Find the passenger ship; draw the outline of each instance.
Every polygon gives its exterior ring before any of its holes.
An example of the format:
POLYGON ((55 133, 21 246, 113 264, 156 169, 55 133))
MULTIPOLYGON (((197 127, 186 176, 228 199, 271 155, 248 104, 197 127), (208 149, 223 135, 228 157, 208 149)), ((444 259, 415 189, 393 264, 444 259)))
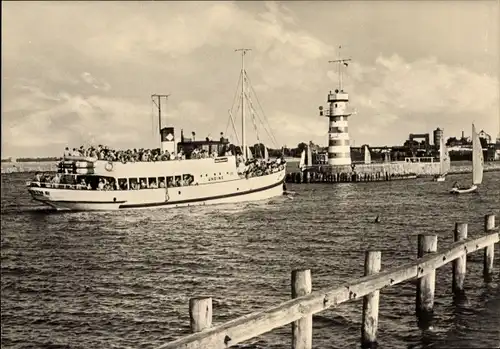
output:
MULTIPOLYGON (((241 142, 239 155, 228 153, 229 145, 228 139, 198 141, 185 139, 181 130, 181 140, 176 139, 174 127, 161 127, 161 98, 168 95, 152 95, 153 100, 158 108, 158 117, 162 152, 167 151, 178 156, 175 160, 130 162, 122 161, 111 161, 85 156, 65 156, 59 165, 58 176, 61 181, 49 183, 38 180, 28 182, 28 190, 33 199, 58 210, 76 210, 74 211, 156 208, 243 202, 269 199, 283 194, 286 165, 283 157, 270 161, 265 147, 263 159, 253 159, 253 155, 245 141, 245 103, 255 117, 253 105, 249 97, 249 83, 244 64, 244 59, 247 49, 240 49, 242 54, 241 83, 241 142), (193 149, 203 149, 215 155, 205 158, 195 158, 192 153, 193 149), (99 182, 116 183, 114 190, 105 190, 99 182), (185 153, 185 158, 178 155, 185 153)), ((230 117, 234 128, 234 120, 230 111, 230 117)))

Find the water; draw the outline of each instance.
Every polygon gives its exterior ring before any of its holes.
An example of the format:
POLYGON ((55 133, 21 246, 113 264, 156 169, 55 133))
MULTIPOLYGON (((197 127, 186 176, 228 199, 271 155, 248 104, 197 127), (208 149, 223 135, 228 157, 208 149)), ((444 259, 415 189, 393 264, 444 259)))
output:
MULTIPOLYGON (((28 174, 2 175, 1 272, 1 344, 3 348, 152 348, 189 332, 188 298, 207 294, 214 298, 214 323, 218 323, 283 302, 290 298, 290 271, 295 268, 311 268, 314 290, 337 285, 350 278, 362 276, 364 251, 368 249, 381 249, 383 269, 415 259, 418 233, 435 232, 439 237, 438 246, 443 248, 450 244, 455 220, 469 222, 469 237, 482 235, 484 215, 490 213, 500 216, 500 172, 486 173, 479 194, 452 196, 447 193, 454 180, 470 181, 470 174, 449 176, 444 184, 426 180, 330 185, 287 185, 298 193, 293 200, 282 196, 270 202, 193 208, 95 213, 51 213, 30 200, 23 186, 28 174), (382 224, 373 224, 376 215, 381 215, 382 224)), ((415 286, 409 282, 381 291, 378 340, 383 348, 492 348, 500 345, 500 266, 497 247, 496 269, 493 282, 486 284, 482 278, 482 252, 469 256, 465 286, 469 303, 459 306, 452 305, 450 264, 437 271, 435 330, 422 332, 418 328, 414 312, 415 286)), ((355 301, 324 312, 314 317, 313 343, 315 348, 359 348, 362 302, 355 301)), ((290 325, 249 341, 259 348, 290 348, 290 325)))

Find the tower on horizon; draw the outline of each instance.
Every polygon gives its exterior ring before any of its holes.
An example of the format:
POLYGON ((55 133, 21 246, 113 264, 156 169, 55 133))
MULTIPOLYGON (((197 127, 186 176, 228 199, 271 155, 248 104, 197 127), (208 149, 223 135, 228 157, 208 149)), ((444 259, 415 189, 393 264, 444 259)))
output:
MULTIPOLYGON (((348 118, 351 114, 346 112, 347 107, 349 102, 348 95, 343 89, 342 84, 342 72, 343 66, 348 66, 348 62, 352 59, 342 59, 340 56, 340 46, 339 48, 339 59, 328 62, 330 63, 338 63, 339 84, 338 88, 334 92, 330 91, 327 97, 327 101, 329 105, 328 109, 325 114, 329 119, 328 154, 328 164, 334 166, 351 165, 350 146, 348 127, 348 118)), ((322 108, 320 106, 320 115, 323 115, 322 108)))

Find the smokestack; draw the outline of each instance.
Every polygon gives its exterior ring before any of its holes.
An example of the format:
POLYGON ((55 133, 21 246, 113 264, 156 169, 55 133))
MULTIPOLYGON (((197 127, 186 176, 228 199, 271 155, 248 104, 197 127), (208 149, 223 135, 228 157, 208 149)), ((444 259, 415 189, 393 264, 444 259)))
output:
POLYGON ((462 131, 462 137, 460 138, 464 139, 465 138, 464 135, 464 131, 462 131))

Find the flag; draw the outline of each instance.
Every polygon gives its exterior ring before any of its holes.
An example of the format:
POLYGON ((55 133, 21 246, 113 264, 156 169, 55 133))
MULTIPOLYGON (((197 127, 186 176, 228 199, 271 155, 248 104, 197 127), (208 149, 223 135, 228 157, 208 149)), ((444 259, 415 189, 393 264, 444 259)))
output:
POLYGON ((175 136, 174 129, 173 127, 164 127, 161 131, 161 141, 164 142, 169 142, 174 141, 175 136))

